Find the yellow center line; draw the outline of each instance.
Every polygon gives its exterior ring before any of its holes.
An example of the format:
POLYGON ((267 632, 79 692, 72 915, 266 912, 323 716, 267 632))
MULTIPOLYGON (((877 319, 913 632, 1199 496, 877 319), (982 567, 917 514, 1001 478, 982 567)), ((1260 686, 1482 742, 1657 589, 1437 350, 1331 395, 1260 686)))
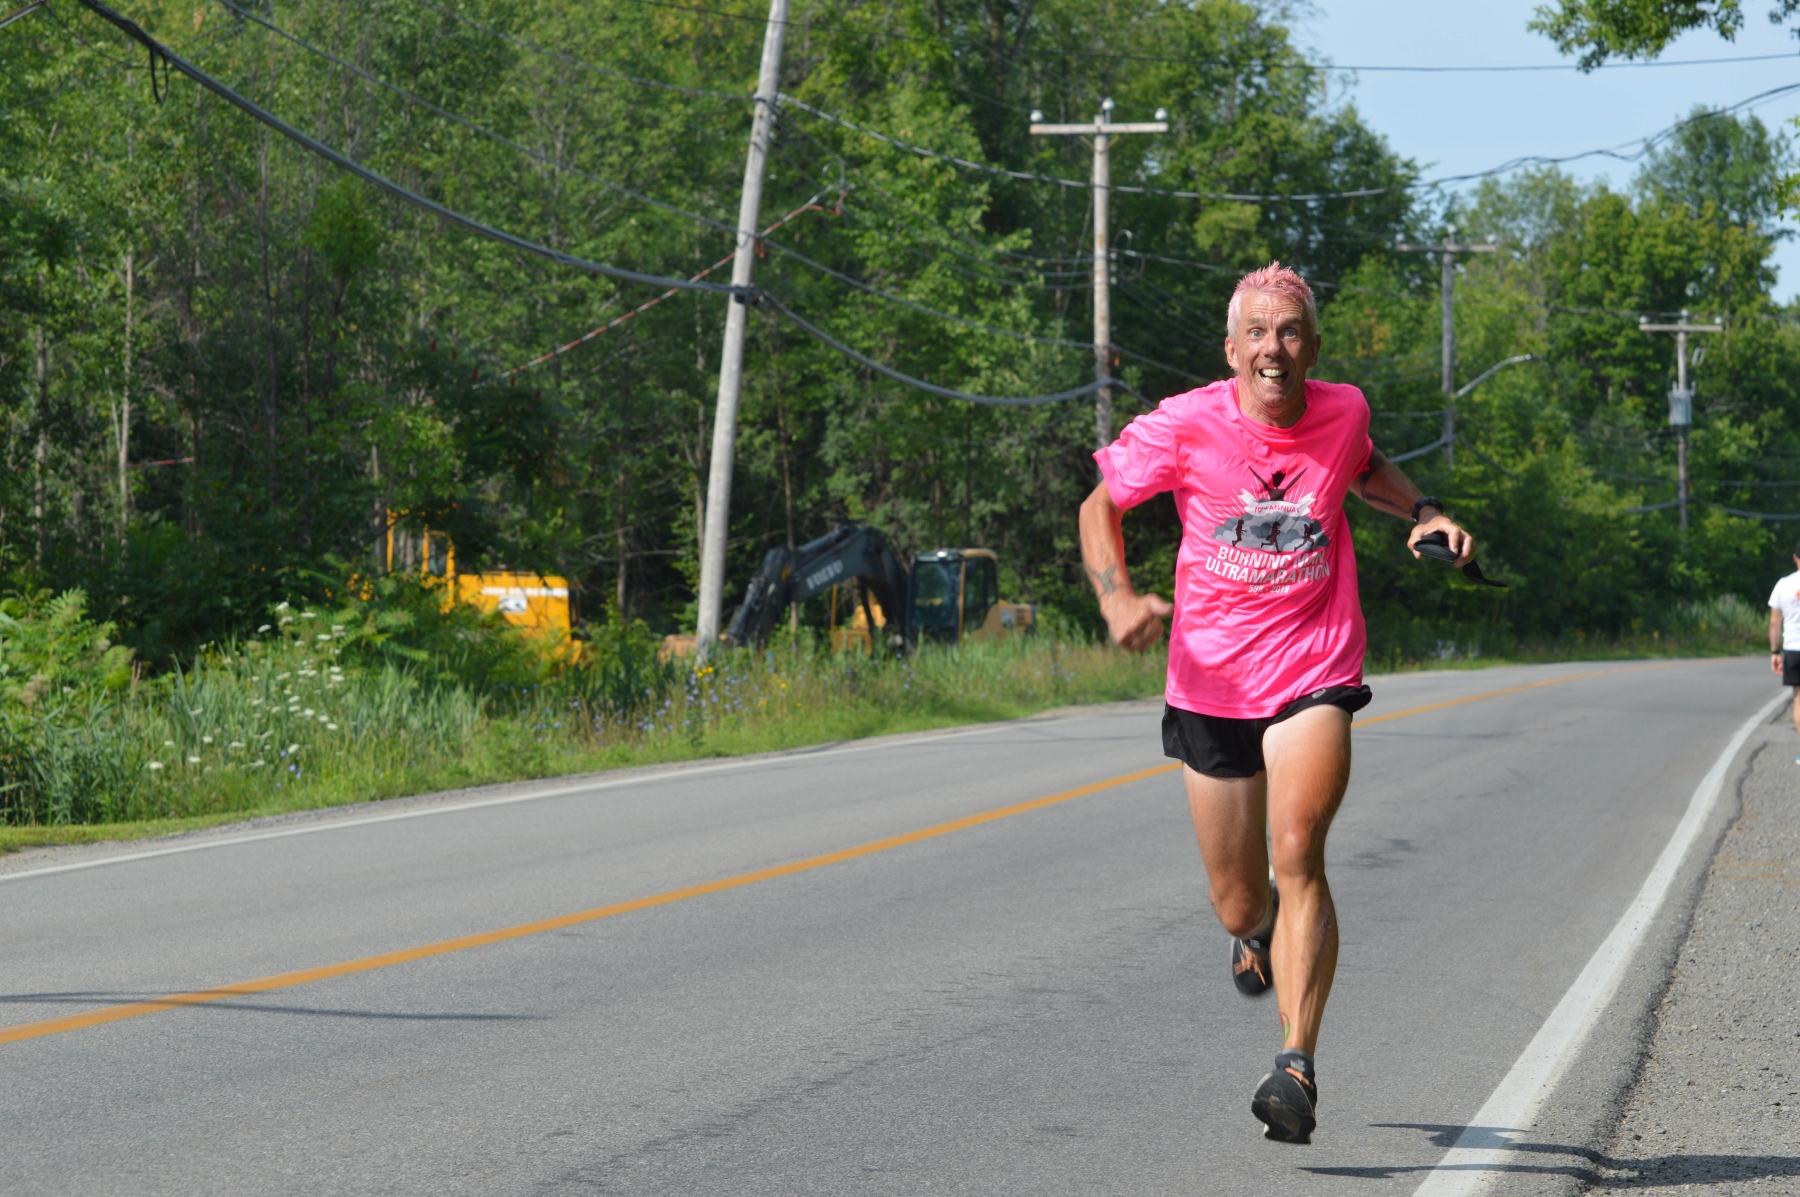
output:
MULTIPOLYGON (((521 938, 789 876, 925 841, 1169 773, 1181 767, 1179 762, 1171 762, 1039 798, 974 814, 868 843, 699 884, 569 914, 318 967, 287 972, 263 978, 102 1008, 83 1013, 0 1028, 1 1045, 97 1026, 155 1013, 308 984, 521 938)), ((1569 675, 1386 714, 1355 724, 1364 727, 1388 720, 1420 714, 1569 681, 1663 666, 1626 667, 1569 675)))

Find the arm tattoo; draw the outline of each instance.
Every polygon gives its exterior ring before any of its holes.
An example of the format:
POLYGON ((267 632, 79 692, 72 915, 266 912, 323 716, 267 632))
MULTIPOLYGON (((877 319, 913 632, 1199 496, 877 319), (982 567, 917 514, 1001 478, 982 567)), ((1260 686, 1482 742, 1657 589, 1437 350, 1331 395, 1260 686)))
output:
POLYGON ((1109 565, 1102 572, 1089 567, 1087 571, 1101 597, 1106 597, 1118 592, 1119 586, 1116 576, 1117 569, 1116 565, 1109 565))

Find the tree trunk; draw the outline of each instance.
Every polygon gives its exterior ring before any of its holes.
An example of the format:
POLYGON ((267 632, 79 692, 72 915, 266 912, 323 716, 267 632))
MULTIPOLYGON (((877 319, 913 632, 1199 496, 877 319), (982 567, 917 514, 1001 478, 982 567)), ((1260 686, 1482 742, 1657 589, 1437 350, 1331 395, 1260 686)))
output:
POLYGON ((124 264, 125 300, 124 313, 123 380, 120 406, 116 423, 117 475, 119 493, 118 528, 121 540, 125 538, 130 518, 129 455, 132 408, 135 261, 133 252, 127 251, 124 264))
POLYGON ((33 513, 35 544, 35 559, 41 564, 45 554, 45 532, 47 497, 47 472, 49 445, 47 423, 48 405, 49 347, 44 327, 40 324, 34 329, 35 349, 35 393, 33 419, 35 426, 33 513))

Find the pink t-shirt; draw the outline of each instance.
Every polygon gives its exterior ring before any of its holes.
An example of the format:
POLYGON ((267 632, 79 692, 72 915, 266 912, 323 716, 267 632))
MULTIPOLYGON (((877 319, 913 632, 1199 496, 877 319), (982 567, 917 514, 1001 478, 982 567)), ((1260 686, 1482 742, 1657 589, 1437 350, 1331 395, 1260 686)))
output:
POLYGON ((1173 491, 1183 527, 1176 578, 1166 698, 1173 707, 1213 716, 1266 719, 1294 700, 1330 686, 1361 684, 1366 638, 1350 531, 1343 507, 1348 486, 1370 461, 1369 407, 1357 387, 1308 380, 1304 416, 1288 429, 1256 422, 1238 409, 1235 378, 1165 399, 1156 410, 1133 419, 1113 444, 1094 454, 1115 504, 1126 510, 1163 491, 1173 491))

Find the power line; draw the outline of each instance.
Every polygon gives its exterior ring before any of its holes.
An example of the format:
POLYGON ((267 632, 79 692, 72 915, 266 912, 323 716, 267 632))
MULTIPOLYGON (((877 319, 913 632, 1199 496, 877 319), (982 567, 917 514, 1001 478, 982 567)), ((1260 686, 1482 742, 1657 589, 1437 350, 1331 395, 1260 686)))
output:
MULTIPOLYGON (((1186 199, 1207 199, 1234 202, 1308 202, 1321 200, 1367 198, 1489 178, 1532 166, 1558 165, 1600 155, 1622 162, 1635 162, 1680 129, 1697 122, 1727 116, 1745 107, 1800 89, 1800 82, 1766 90, 1733 104, 1680 120, 1645 138, 1573 154, 1558 156, 1522 156, 1485 170, 1390 186, 1305 193, 1243 193, 1188 191, 1134 185, 1110 184, 1112 191, 1186 199), (1629 154, 1622 151, 1633 144, 1639 148, 1629 154)), ((1024 181, 1048 183, 1069 188, 1092 188, 1092 182, 998 167, 910 143, 823 110, 783 93, 780 101, 822 119, 922 157, 946 161, 965 168, 1024 181)))
MULTIPOLYGON (((1320 73, 1339 71, 1418 73, 1483 73, 1587 71, 1578 64, 1469 65, 1451 66, 1387 65, 1346 65, 1300 61, 1285 62, 1262 59, 1200 59, 1122 52, 1049 50, 1045 57, 1072 57, 1126 61, 1169 62, 1191 67, 1206 66, 1236 69, 1290 70, 1320 73)), ((1794 54, 1763 55, 1684 60, 1604 63, 1593 69, 1697 66, 1794 59, 1794 54)), ((894 41, 945 43, 948 38, 911 35, 884 30, 870 34, 840 25, 827 25, 788 17, 783 23, 792 28, 804 28, 822 32, 870 35, 894 41)), ((675 3, 670 0, 628 0, 644 6, 714 15, 732 20, 765 24, 766 18, 701 6, 675 3)))
MULTIPOLYGON (((735 229, 721 221, 688 211, 628 187, 594 175, 551 156, 522 145, 389 82, 246 11, 229 0, 219 0, 224 6, 295 45, 468 129, 553 168, 562 170, 671 214, 676 215, 720 231, 735 233, 735 229)), ((1084 343, 997 327, 936 309, 891 293, 816 260, 795 249, 768 238, 760 238, 763 245, 850 286, 894 304, 987 333, 1050 346, 1088 348, 1084 343)), ((689 289, 732 290, 725 286, 694 281, 656 278, 657 285, 689 289)), ((637 276, 645 280, 655 276, 637 276)))
POLYGON ((77 1, 150 50, 153 64, 159 56, 167 67, 172 67, 247 114, 321 158, 361 178, 393 196, 478 235, 527 253, 592 273, 643 284, 715 293, 745 294, 745 288, 653 275, 597 262, 571 255, 490 226, 427 198, 379 174, 291 126, 178 55, 134 23, 98 0, 77 1))
POLYGON ((942 397, 987 406, 1019 407, 1041 405, 1066 401, 1091 394, 1106 385, 1119 385, 1116 379, 1099 380, 1063 392, 1025 397, 998 397, 979 395, 939 386, 906 374, 859 352, 789 309, 770 293, 764 292, 760 296, 762 302, 815 338, 845 356, 892 379, 919 390, 942 397))
POLYGON ((724 232, 736 232, 723 221, 691 212, 624 185, 600 177, 514 141, 471 120, 450 111, 300 38, 228 0, 218 1, 240 17, 257 24, 293 44, 413 103, 495 142, 553 168, 562 170, 657 209, 724 232))

